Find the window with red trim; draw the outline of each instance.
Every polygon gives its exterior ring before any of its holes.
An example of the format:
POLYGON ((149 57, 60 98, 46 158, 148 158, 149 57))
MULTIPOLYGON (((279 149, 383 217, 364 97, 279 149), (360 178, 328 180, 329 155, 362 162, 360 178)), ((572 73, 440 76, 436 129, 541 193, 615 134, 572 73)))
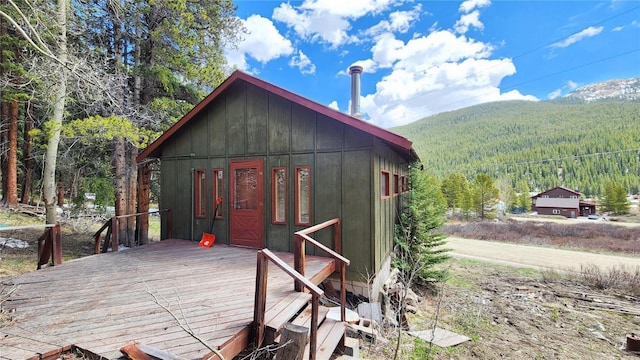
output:
POLYGON ((311 187, 310 166, 301 166, 295 168, 295 225, 311 225, 311 187))
POLYGON ((286 203, 287 199, 286 192, 287 184, 286 171, 286 167, 274 167, 272 170, 272 224, 286 224, 286 203))
POLYGON ((394 174, 393 177, 393 193, 394 195, 398 195, 399 193, 399 187, 400 185, 399 180, 399 176, 398 174, 394 174))
POLYGON ((216 218, 223 218, 223 208, 222 204, 224 196, 224 173, 223 169, 213 169, 213 195, 215 210, 214 208, 216 218))
POLYGON ((385 170, 381 170, 380 185, 381 196, 382 198, 386 198, 390 196, 390 174, 389 172, 385 170))
POLYGON ((200 218, 206 217, 206 208, 207 204, 206 199, 206 174, 205 170, 201 169, 196 169, 194 172, 194 207, 195 217, 200 218))

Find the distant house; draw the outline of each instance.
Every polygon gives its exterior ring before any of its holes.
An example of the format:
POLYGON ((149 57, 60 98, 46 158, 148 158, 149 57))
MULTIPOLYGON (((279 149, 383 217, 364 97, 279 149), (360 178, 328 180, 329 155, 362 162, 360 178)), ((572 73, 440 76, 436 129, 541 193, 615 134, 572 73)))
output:
POLYGON ((560 215, 569 218, 575 218, 578 216, 586 216, 596 213, 596 204, 584 201, 580 201, 580 192, 559 186, 540 193, 532 197, 532 210, 541 215, 560 215))
MULTIPOLYGON (((409 140, 358 118, 327 107, 240 71, 236 71, 209 95, 140 154, 138 162, 148 158, 161 159, 161 188, 160 207, 173 209, 173 237, 198 241, 204 231, 209 233, 214 216, 217 243, 290 252, 294 250, 293 236, 294 232, 334 218, 341 218, 342 255, 351 260, 347 277, 353 280, 364 278, 366 274, 384 273, 389 270, 390 256, 394 243, 394 228, 403 194, 407 189, 409 165, 419 159, 409 140), (221 198, 220 208, 216 210, 216 201, 221 198)), ((356 67, 351 79, 363 70, 356 67)), ((327 235, 322 241, 331 242, 327 235)))

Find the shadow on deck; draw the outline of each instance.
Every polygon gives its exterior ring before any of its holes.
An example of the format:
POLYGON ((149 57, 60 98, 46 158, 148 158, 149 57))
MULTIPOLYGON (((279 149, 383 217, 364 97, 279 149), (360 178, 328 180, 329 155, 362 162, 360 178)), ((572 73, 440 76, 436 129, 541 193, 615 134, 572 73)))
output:
MULTIPOLYGON (((12 312, 14 323, 0 329, 0 359, 41 359, 74 345, 109 359, 121 357, 119 349, 128 343, 137 342, 157 348, 187 359, 200 359, 209 354, 209 350, 180 328, 170 314, 155 303, 152 294, 167 306, 200 337, 212 346, 217 347, 247 338, 253 321, 256 284, 256 266, 257 250, 218 245, 208 249, 199 247, 197 242, 170 239, 130 250, 91 256, 71 261, 58 266, 2 280, 0 287, 18 289, 4 306, 12 312)), ((268 293, 265 319, 276 318, 287 305, 298 300, 301 293, 294 292, 292 278, 274 265, 268 273, 268 293)), ((317 283, 321 282, 329 268, 333 269, 333 259, 307 255, 305 276, 317 283)), ((277 252, 277 256, 293 267, 294 254, 277 252)))

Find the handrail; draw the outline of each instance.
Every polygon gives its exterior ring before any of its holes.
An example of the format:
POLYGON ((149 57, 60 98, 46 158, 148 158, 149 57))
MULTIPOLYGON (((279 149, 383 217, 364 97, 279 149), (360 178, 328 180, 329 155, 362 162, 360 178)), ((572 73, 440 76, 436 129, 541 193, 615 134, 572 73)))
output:
POLYGON ((322 290, 291 267, 282 260, 266 248, 257 252, 257 265, 256 288, 254 308, 254 323, 256 327, 256 348, 259 348, 262 343, 264 336, 266 302, 267 290, 268 261, 271 261, 286 273, 295 279, 296 283, 302 284, 308 289, 312 296, 312 307, 310 337, 309 360, 315 360, 316 356, 317 340, 319 299, 325 294, 322 290))
POLYGON ((125 218, 133 217, 133 216, 137 217, 143 215, 147 215, 166 212, 167 214, 167 238, 172 238, 172 214, 171 209, 159 209, 159 210, 114 216, 105 222, 105 224, 93 235, 94 239, 94 253, 98 254, 107 250, 109 240, 111 240, 111 247, 113 252, 118 251, 119 241, 119 233, 117 230, 119 227, 119 220, 125 218), (102 248, 100 248, 102 233, 106 228, 107 231, 105 243, 102 248))
MULTIPOLYGON (((340 292, 341 321, 346 322, 346 266, 350 265, 350 260, 337 253, 341 251, 341 240, 340 227, 341 223, 339 218, 335 218, 294 233, 294 269, 304 277, 305 273, 305 243, 308 242, 339 262, 340 282, 341 291, 340 292), (333 239, 335 252, 307 235, 329 227, 333 225, 333 239)), ((296 291, 302 291, 301 283, 296 280, 294 286, 296 291)), ((344 335, 341 342, 344 346, 344 335)))

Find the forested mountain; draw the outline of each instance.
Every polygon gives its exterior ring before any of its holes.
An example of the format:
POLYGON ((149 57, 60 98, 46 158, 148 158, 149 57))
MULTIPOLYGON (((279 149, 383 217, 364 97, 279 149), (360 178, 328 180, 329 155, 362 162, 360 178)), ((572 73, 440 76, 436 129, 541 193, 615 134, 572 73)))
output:
MULTIPOLYGON (((579 190, 588 196, 601 194, 606 181, 620 182, 629 193, 638 193, 640 185, 640 103, 636 97, 627 97, 621 101, 613 89, 618 87, 609 82, 609 92, 605 91, 606 85, 580 89, 570 96, 558 100, 537 102, 523 101, 510 101, 483 104, 450 112, 438 114, 392 130, 410 139, 423 162, 437 177, 442 178, 459 171, 470 179, 479 173, 486 173, 495 179, 508 178, 513 186, 521 179, 526 179, 532 192, 560 185, 579 190), (606 92, 612 96, 601 95, 606 92)), ((635 86, 629 87, 636 89, 640 82, 635 80, 635 86)))

